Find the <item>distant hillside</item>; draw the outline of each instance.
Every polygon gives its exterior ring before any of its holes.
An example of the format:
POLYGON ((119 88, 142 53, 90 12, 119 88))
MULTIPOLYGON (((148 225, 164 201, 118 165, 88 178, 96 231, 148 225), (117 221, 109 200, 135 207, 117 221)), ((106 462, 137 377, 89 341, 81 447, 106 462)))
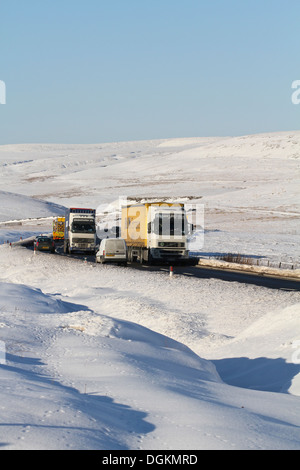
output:
POLYGON ((0 222, 8 221, 21 220, 31 218, 49 217, 64 214, 65 208, 59 205, 35 199, 22 195, 0 191, 0 222))

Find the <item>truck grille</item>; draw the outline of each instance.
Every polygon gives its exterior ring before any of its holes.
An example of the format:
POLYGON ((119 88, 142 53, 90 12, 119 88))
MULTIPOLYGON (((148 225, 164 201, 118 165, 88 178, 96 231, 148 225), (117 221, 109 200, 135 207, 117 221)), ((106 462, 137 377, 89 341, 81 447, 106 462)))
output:
POLYGON ((158 246, 161 247, 168 248, 172 247, 173 248, 182 247, 180 248, 184 247, 185 244, 184 243, 176 242, 158 242, 158 246))
POLYGON ((183 253, 182 251, 174 250, 164 250, 160 249, 160 253, 162 257, 168 257, 172 256, 176 257, 180 257, 184 254, 183 253))
POLYGON ((73 237, 72 242, 76 244, 81 244, 85 245, 93 243, 93 239, 88 239, 78 238, 74 238, 73 237))

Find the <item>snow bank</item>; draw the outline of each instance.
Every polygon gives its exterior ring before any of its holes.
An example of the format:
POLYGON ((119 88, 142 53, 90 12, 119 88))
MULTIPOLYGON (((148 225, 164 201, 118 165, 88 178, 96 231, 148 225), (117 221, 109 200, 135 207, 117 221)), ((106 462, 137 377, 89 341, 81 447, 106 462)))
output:
POLYGON ((57 299, 53 295, 45 294, 39 289, 30 287, 26 285, 6 283, 0 282, 0 288, 1 310, 12 313, 18 310, 24 313, 36 314, 65 313, 79 308, 67 302, 57 299))
POLYGON ((176 275, 171 279, 167 273, 137 271, 115 266, 100 266, 77 259, 42 253, 35 254, 26 248, 1 246, 0 251, 0 337, 6 348, 6 362, 0 366, 1 380, 0 385, 2 426, 0 432, 0 441, 4 449, 263 449, 295 449, 299 447, 299 399, 297 395, 299 367, 284 358, 294 352, 291 342, 297 339, 298 293, 268 291, 262 288, 208 279, 185 278, 176 275), (263 365, 265 374, 261 374, 260 357, 268 358, 263 365), (260 380, 263 375, 267 378, 268 387, 260 380), (243 366, 243 374, 235 361, 243 366))
POLYGON ((44 201, 33 199, 20 194, 16 194, 0 191, 0 222, 14 221, 18 222, 19 220, 51 217, 65 214, 65 208, 62 206, 44 201))
POLYGON ((227 383, 247 388, 279 392, 288 392, 300 396, 299 380, 300 376, 300 369, 299 352, 300 348, 299 337, 300 303, 281 309, 274 309, 256 321, 222 349, 222 357, 226 354, 226 359, 221 359, 214 361, 220 374, 227 383), (243 348, 247 355, 239 356, 243 348))

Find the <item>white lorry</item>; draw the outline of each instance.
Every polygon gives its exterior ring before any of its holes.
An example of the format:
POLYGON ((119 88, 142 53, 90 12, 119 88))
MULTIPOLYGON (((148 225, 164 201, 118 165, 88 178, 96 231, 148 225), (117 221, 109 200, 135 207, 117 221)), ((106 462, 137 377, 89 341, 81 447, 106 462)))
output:
POLYGON ((94 254, 96 251, 96 209, 80 208, 71 208, 67 210, 65 222, 65 228, 64 251, 66 253, 79 252, 90 253, 94 254))

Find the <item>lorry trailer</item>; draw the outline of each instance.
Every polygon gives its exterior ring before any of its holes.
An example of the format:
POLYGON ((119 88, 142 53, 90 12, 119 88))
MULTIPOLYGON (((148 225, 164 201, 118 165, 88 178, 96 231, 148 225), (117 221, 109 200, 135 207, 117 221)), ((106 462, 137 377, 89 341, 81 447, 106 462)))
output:
POLYGON ((189 253, 187 247, 188 223, 184 204, 180 203, 174 203, 157 202, 153 203, 145 203, 122 206, 121 229, 121 237, 126 241, 128 252, 128 260, 132 262, 137 261, 141 263, 145 262, 149 264, 161 263, 174 264, 193 264, 193 259, 189 258, 189 253))

